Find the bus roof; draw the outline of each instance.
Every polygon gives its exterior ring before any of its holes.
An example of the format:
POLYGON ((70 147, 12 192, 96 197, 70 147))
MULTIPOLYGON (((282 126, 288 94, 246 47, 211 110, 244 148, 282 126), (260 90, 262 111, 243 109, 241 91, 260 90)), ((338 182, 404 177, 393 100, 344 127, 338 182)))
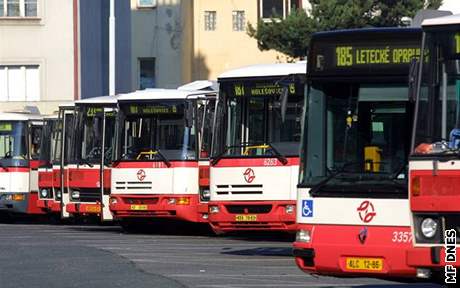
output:
POLYGON ((101 104, 116 104, 118 99, 119 95, 115 95, 111 96, 103 96, 87 98, 79 100, 76 101, 75 104, 96 104, 94 105, 101 104))
POLYGON ((460 14, 456 14, 452 15, 434 18, 424 20, 422 23, 422 27, 431 26, 451 25, 460 24, 460 14))
POLYGON ((333 38, 341 35, 345 35, 349 36, 351 34, 355 34, 359 35, 363 34, 384 33, 402 33, 406 32, 409 33, 413 33, 421 30, 421 28, 415 27, 382 27, 378 28, 364 28, 342 29, 329 31, 325 31, 317 32, 312 34, 312 39, 317 38, 328 37, 333 38))
POLYGON ((147 100, 165 100, 172 99, 170 100, 191 98, 195 96, 214 95, 217 93, 213 90, 186 90, 170 89, 154 88, 149 89, 140 90, 133 92, 119 95, 118 101, 147 100))
POLYGON ((301 61, 296 63, 285 63, 267 64, 263 64, 247 66, 227 71, 221 74, 218 78, 219 80, 233 78, 238 78, 261 77, 280 76, 284 76, 292 74, 306 74, 306 61, 301 61))
POLYGON ((0 121, 22 121, 39 120, 43 119, 43 116, 42 115, 34 114, 20 113, 0 112, 0 121))

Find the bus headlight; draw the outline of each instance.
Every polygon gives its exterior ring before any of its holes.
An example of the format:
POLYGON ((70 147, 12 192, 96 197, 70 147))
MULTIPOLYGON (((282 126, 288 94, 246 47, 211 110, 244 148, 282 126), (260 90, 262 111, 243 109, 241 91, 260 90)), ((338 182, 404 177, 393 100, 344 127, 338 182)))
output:
POLYGON ((109 203, 110 205, 114 205, 118 203, 116 202, 118 202, 116 198, 113 197, 109 199, 109 203))
POLYGON ((296 234, 296 241, 299 242, 309 243, 311 240, 311 234, 309 230, 298 230, 296 234))
POLYGON ((295 206, 293 205, 288 205, 285 207, 285 211, 287 214, 291 214, 295 212, 295 206))
POLYGON ((210 199, 211 194, 209 189, 207 188, 204 188, 200 189, 201 202, 202 201, 209 201, 210 199))
POLYGON ((47 198, 48 196, 48 190, 46 189, 42 189, 40 192, 40 194, 42 198, 47 198))
POLYGON ((74 199, 79 199, 80 197, 80 191, 76 190, 75 190, 71 192, 71 198, 74 199))
POLYGON ((58 189, 56 191, 56 199, 59 200, 61 199, 62 195, 61 191, 62 190, 58 189))
POLYGON ((437 231, 438 223, 434 220, 431 218, 425 218, 421 223, 420 227, 422 232, 423 236, 427 238, 431 238, 435 236, 437 231))
POLYGON ((209 209, 209 213, 214 214, 219 213, 219 211, 220 211, 218 206, 210 206, 209 209))
POLYGON ((169 198, 167 202, 169 205, 173 205, 176 204, 176 199, 174 198, 169 198))

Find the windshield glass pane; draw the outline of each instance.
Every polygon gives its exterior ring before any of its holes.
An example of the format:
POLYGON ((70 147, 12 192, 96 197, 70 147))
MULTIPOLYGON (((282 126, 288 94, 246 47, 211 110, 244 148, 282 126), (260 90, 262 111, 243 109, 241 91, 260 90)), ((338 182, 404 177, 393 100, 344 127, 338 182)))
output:
MULTIPOLYGON (((119 156, 121 160, 144 161, 195 160, 197 152, 195 148, 196 142, 195 125, 189 125, 192 127, 186 127, 185 122, 186 105, 184 101, 164 101, 159 103, 139 104, 132 103, 126 104, 121 104, 122 115, 121 120, 122 125, 121 130, 121 147, 119 156)), ((193 105, 187 105, 188 109, 193 109, 193 105)), ((190 104, 195 103, 191 101, 190 104)))
POLYGON ((0 159, 6 159, 27 160, 26 132, 26 128, 27 124, 25 122, 17 121, 0 121, 0 159))
POLYGON ((427 56, 423 64, 423 70, 418 99, 419 103, 415 130, 415 134, 413 154, 422 156, 429 154, 443 154, 448 155, 455 150, 460 149, 460 54, 460 32, 446 32, 428 33, 426 39, 427 46, 425 48, 427 56))
MULTIPOLYGON (((78 127, 82 127, 80 133, 75 140, 77 161, 81 160, 92 163, 99 163, 101 160, 102 145, 103 139, 104 108, 102 107, 81 107, 78 113, 78 127)), ((114 136, 115 114, 114 112, 106 112, 105 142, 105 158, 108 162, 112 158, 113 136, 114 136)))
POLYGON ((234 156, 239 157, 272 156, 279 154, 286 156, 298 156, 299 149, 301 124, 300 119, 303 103, 303 91, 301 83, 286 83, 287 103, 284 123, 281 116, 281 95, 283 91, 283 86, 272 84, 275 82, 259 81, 261 82, 233 83, 221 83, 221 95, 223 99, 219 101, 217 109, 217 120, 214 134, 215 138, 213 155, 234 156))
POLYGON ((383 185, 382 181, 387 181, 389 185, 398 181, 403 183, 407 177, 406 172, 407 155, 409 151, 411 110, 408 100, 408 92, 407 87, 401 85, 383 84, 361 84, 333 83, 329 82, 325 84, 314 84, 309 87, 305 128, 305 144, 301 154, 302 158, 301 177, 300 182, 308 186, 313 186, 324 180, 331 175, 338 175, 325 184, 324 190, 333 188, 342 189, 347 186, 352 186, 356 191, 361 184, 364 190, 378 183, 380 186, 372 189, 382 189, 383 185))
POLYGON ((50 163, 51 159, 52 139, 52 132, 54 128, 55 120, 56 119, 49 119, 45 120, 43 125, 41 138, 40 149, 40 153, 39 157, 41 166, 46 166, 50 163))

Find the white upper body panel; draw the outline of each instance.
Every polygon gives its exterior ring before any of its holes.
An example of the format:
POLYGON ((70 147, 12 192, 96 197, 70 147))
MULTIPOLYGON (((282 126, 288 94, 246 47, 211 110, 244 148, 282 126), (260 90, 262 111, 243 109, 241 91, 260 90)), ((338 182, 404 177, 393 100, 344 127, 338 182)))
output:
POLYGON ((267 64, 253 65, 239 68, 227 71, 222 74, 218 77, 219 80, 229 78, 235 78, 258 77, 283 76, 293 74, 306 74, 307 65, 306 61, 302 61, 295 63, 287 63, 267 64))

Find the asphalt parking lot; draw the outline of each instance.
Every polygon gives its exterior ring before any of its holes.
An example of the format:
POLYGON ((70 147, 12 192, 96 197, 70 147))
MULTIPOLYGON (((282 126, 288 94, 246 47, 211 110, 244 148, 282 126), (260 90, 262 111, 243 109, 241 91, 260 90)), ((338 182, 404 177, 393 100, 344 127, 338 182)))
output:
MULTIPOLYGON (((291 238, 272 235, 251 235, 223 237, 191 232, 159 234, 151 231, 138 234, 126 234, 117 226, 75 225, 48 225, 29 223, 20 224, 0 224, 0 287, 136 287, 198 287, 202 288, 311 287, 348 287, 352 286, 379 287, 387 286, 400 287, 408 284, 368 278, 343 278, 311 276, 298 270, 291 255, 291 238)), ((409 284, 419 288, 420 283, 409 284)))

